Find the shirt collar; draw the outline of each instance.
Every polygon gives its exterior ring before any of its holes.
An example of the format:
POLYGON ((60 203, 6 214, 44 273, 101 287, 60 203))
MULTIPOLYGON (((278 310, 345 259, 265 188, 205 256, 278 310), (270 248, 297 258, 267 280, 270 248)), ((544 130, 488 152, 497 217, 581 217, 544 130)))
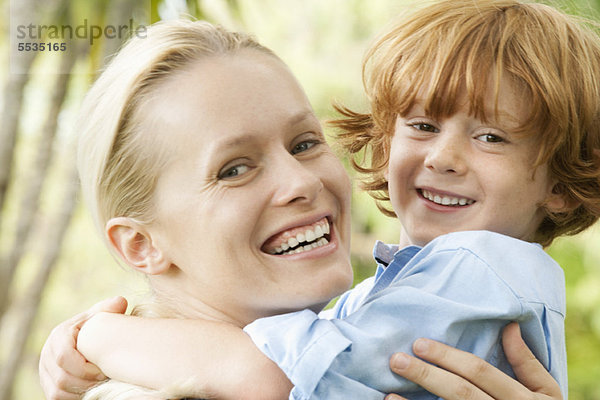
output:
POLYGON ((384 264, 386 267, 393 259, 394 255, 399 249, 399 245, 390 245, 377 240, 374 246, 373 251, 373 256, 378 264, 384 264))
POLYGON ((380 241, 376 241, 373 250, 373 256, 378 265, 375 277, 376 281, 382 273, 385 271, 388 265, 393 262, 401 268, 421 250, 420 247, 412 245, 400 249, 398 245, 392 245, 384 243, 380 241))

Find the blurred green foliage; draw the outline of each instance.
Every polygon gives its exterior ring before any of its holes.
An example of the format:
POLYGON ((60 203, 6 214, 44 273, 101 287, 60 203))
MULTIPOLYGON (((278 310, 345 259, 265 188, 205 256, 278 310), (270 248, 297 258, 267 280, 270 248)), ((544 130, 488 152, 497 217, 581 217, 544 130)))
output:
MULTIPOLYGON (((324 119, 333 117, 332 100, 357 108, 364 106, 360 72, 362 55, 375 34, 409 2, 401 0, 259 0, 252 1, 200 0, 173 2, 189 6, 187 11, 231 28, 253 32, 263 43, 272 48, 287 62, 305 88, 318 114, 324 119)), ((37 382, 37 361, 40 348, 52 328, 61 321, 88 307, 99 299, 116 295, 126 295, 132 302, 145 293, 144 279, 118 266, 110 256, 96 233, 84 208, 80 207, 65 241, 60 261, 46 291, 35 329, 30 338, 27 357, 20 372, 15 399, 41 399, 42 395, 37 382)), ((568 315, 566 321, 570 386, 570 399, 575 400, 600 400, 600 250, 600 230, 598 226, 574 238, 557 240, 548 251, 564 268, 567 282, 568 315)), ((375 268, 370 256, 373 241, 377 239, 395 243, 400 232, 397 221, 382 215, 367 195, 355 189, 353 208, 353 257, 356 283, 373 274, 375 268)), ((600 0, 567 0, 550 2, 587 15, 598 15, 600 0)), ((63 118, 71 121, 86 84, 81 82, 79 94, 73 95, 63 118)), ((156 19, 162 2, 152 0, 152 20, 156 19)), ((29 271, 24 267, 22 274, 24 280, 29 271)), ((0 346, 0 352, 9 351, 0 346)), ((36 107, 31 101, 28 108, 36 107)))
POLYGON ((564 238, 556 241, 549 250, 549 254, 562 265, 565 272, 567 295, 567 307, 566 328, 567 350, 569 373, 569 391, 570 399, 600 399, 600 278, 600 231, 598 223, 593 229, 573 238, 564 238))

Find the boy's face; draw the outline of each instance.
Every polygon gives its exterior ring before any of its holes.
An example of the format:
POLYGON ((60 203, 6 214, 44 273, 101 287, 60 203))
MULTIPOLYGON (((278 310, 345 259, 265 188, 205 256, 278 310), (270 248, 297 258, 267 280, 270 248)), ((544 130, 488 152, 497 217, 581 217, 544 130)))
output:
MULTIPOLYGON (((514 132, 528 118, 528 107, 504 79, 500 85, 498 104, 498 118, 490 118, 488 124, 469 114, 468 102, 464 100, 455 115, 441 119, 436 119, 426 114, 423 107, 417 103, 406 115, 397 117, 387 173, 391 202, 402 226, 401 245, 424 245, 439 235, 456 231, 475 230, 490 230, 524 240, 530 240, 543 219, 542 203, 551 208, 562 206, 561 199, 552 193, 553 184, 545 164, 533 169, 533 163, 537 154, 536 135, 522 136, 514 132)), ((494 116, 494 96, 490 95, 485 108, 487 115, 494 116)))

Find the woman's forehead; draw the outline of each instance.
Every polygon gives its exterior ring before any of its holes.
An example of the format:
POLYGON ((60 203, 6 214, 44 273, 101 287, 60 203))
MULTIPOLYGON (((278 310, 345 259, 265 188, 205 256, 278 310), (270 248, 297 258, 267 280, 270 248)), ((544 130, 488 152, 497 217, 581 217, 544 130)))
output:
POLYGON ((190 140, 204 142, 212 148, 217 144, 222 148, 259 138, 264 133, 274 130, 287 131, 290 126, 298 124, 319 123, 304 92, 284 64, 271 56, 254 54, 207 58, 178 73, 156 89, 149 100, 138 109, 137 117, 145 135, 159 137, 156 141, 166 147, 178 146, 184 151, 190 140))

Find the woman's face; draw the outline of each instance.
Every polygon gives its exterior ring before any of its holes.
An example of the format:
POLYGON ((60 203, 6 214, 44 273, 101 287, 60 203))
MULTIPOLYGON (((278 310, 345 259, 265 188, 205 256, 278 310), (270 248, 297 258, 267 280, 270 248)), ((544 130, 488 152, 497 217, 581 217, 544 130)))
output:
POLYGON ((350 286, 352 278, 349 256, 350 234, 350 184, 346 172, 325 141, 321 127, 302 89, 281 61, 253 50, 243 50, 233 55, 210 57, 177 74, 158 90, 146 109, 148 117, 141 127, 150 130, 170 160, 159 176, 155 196, 155 221, 151 226, 155 244, 173 264, 167 275, 175 278, 167 289, 191 314, 198 310, 243 325, 259 317, 302 308, 318 309, 350 286))

